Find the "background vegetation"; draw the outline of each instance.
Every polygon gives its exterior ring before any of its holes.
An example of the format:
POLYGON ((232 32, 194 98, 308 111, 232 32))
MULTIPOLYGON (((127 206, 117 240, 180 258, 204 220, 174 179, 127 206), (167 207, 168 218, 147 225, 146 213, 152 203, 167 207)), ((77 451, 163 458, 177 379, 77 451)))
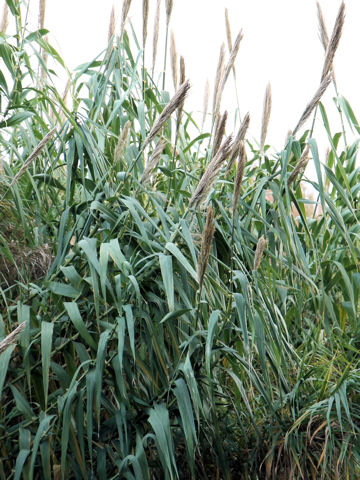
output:
MULTIPOLYGON (((332 63, 343 27, 344 7, 342 3, 332 34, 328 36, 320 8, 319 15, 325 58, 318 88, 282 151, 270 155, 265 137, 271 109, 271 88, 266 91, 261 139, 257 145, 245 138, 250 117, 239 118, 234 135, 225 136, 227 113, 221 111, 221 95, 234 68, 243 33, 233 39, 227 22, 229 55, 221 49, 212 104, 210 131, 204 130, 203 123, 186 111, 185 97, 189 88, 183 59, 178 60, 173 41, 169 60, 176 93, 164 91, 162 75, 158 86, 143 62, 147 35, 148 3, 144 0, 144 26, 140 41, 126 23, 130 2, 124 1, 120 35, 115 35, 112 13, 108 49, 70 75, 65 94, 58 92, 53 83, 56 69, 65 69, 61 58, 48 42, 43 24, 45 1, 40 2, 39 30, 29 33, 23 25, 28 3, 7 0, 7 7, 16 20, 16 35, 6 35, 5 16, 0 37, 1 148, 2 154, 0 234, 0 334, 4 339, 0 346, 0 479, 67 478, 130 479, 221 478, 258 479, 359 478, 360 377, 359 364, 359 195, 358 140, 348 145, 345 126, 358 135, 360 128, 349 103, 337 93, 332 63), (335 84, 335 103, 342 118, 343 132, 332 133, 321 98, 335 84), (321 114, 330 145, 326 162, 321 164, 311 118, 321 114), (310 158, 316 168, 317 180, 305 179, 302 172, 310 158), (313 201, 302 194, 305 181, 317 192, 313 201)), ((173 2, 166 1, 166 29, 167 33, 173 2)))

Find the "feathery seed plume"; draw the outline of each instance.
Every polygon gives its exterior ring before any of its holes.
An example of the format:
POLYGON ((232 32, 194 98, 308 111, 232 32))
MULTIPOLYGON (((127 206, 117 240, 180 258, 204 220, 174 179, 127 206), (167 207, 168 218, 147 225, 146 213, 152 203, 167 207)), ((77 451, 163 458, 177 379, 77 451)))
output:
POLYGON ((142 176, 140 182, 144 183, 148 181, 150 177, 152 172, 159 162, 162 153, 166 145, 166 141, 164 139, 160 139, 157 144, 151 156, 146 165, 142 176))
POLYGON ((17 328, 4 338, 0 343, 0 354, 6 350, 10 345, 16 342, 18 334, 22 331, 25 327, 26 322, 22 322, 24 323, 19 324, 17 328))
POLYGON ((126 148, 128 141, 130 131, 131 123, 128 119, 124 126, 123 130, 120 136, 119 137, 114 153, 114 163, 117 164, 120 160, 122 155, 126 148))
POLYGON ((225 177, 227 177, 231 170, 237 157, 239 156, 239 151, 241 147, 241 145, 245 137, 250 121, 250 114, 246 113, 235 138, 232 146, 232 150, 225 174, 225 177))
POLYGON ((2 17, 0 29, 1 33, 6 34, 6 32, 8 25, 8 17, 9 9, 8 5, 5 0, 4 4, 2 17))
POLYGON ((207 215, 206 222, 203 233, 202 238, 197 268, 199 287, 200 291, 202 288, 203 282, 209 259, 211 250, 212 242, 215 230, 215 222, 213 216, 213 210, 210 204, 207 209, 207 215))
POLYGON ((225 133, 226 121, 227 121, 228 113, 226 110, 223 115, 219 117, 218 116, 215 132, 214 138, 212 155, 214 156, 220 147, 223 137, 225 133))
POLYGON ((299 174, 300 173, 304 171, 308 163, 309 159, 309 146, 307 146, 304 151, 294 168, 288 179, 288 186, 290 186, 295 180, 299 174))
POLYGON ((108 44, 109 46, 111 42, 114 37, 115 29, 115 8, 113 4, 110 15, 110 17, 108 33, 108 44))
POLYGON ((45 18, 46 0, 40 0, 39 3, 39 10, 38 27, 39 29, 43 29, 44 27, 45 18))
POLYGON ((335 54, 338 47, 341 36, 345 18, 345 4, 342 0, 338 13, 333 31, 327 47, 323 68, 321 76, 321 80, 322 82, 325 78, 331 71, 335 54))
POLYGON ((224 73, 225 48, 224 44, 222 44, 221 47, 219 57, 216 74, 214 87, 213 100, 213 114, 216 119, 220 106, 221 97, 220 88, 220 84, 221 84, 224 73))
POLYGON ((254 265, 253 270, 258 270, 258 269, 260 265, 264 250, 267 244, 267 242, 264 237, 262 235, 258 241, 255 253, 254 260, 254 265))
POLYGON ((157 51, 158 38, 159 34, 160 16, 160 8, 161 0, 157 0, 155 15, 154 25, 153 40, 153 48, 152 67, 153 72, 154 70, 156 61, 157 51))
POLYGON ((232 46, 232 38, 230 24, 229 19, 228 10, 229 9, 225 8, 225 19, 226 33, 228 46, 229 52, 231 52, 233 47, 232 46))
POLYGON ((329 39, 327 30, 324 17, 319 2, 317 2, 317 7, 318 17, 319 27, 320 39, 324 49, 326 51, 328 47, 329 41, 329 39))
POLYGON ((271 86, 270 83, 268 83, 265 94, 264 101, 262 121, 261 132, 260 149, 260 153, 262 154, 264 150, 264 148, 268 127, 271 112, 272 100, 271 86))
POLYGON ((175 90, 177 89, 178 81, 177 59, 177 55, 175 39, 174 32, 172 31, 171 30, 170 47, 171 65, 173 81, 175 90))
POLYGON ((200 180, 190 200, 189 204, 189 208, 197 208, 202 202, 206 200, 206 197, 212 186, 220 170, 222 165, 229 155, 231 151, 232 145, 232 138, 230 135, 223 143, 216 154, 211 161, 208 166, 200 180))
POLYGON ((225 68, 224 73, 222 77, 220 89, 220 99, 224 90, 226 82, 233 67, 240 47, 241 40, 243 39, 243 34, 241 29, 240 31, 236 38, 232 49, 230 55, 228 62, 225 68))
POLYGON ((54 135, 56 132, 56 128, 54 128, 48 132, 29 156, 26 160, 21 168, 17 174, 16 174, 11 183, 10 186, 13 186, 18 180, 21 176, 28 168, 33 161, 34 160, 38 157, 44 148, 45 146, 54 135))
POLYGON ((208 78, 206 81, 204 93, 203 108, 202 126, 202 130, 205 122, 205 121, 208 109, 209 100, 210 92, 210 86, 208 78))
MULTIPOLYGON (((185 97, 184 99, 179 106, 177 113, 176 133, 178 133, 180 126, 184 103, 185 97)), ((183 56, 181 56, 180 59, 180 84, 183 84, 185 81, 185 62, 183 56)))
POLYGON ((123 0, 123 4, 121 18, 120 41, 121 39, 122 41, 124 32, 125 27, 125 23, 128 15, 131 4, 131 0, 123 0))
POLYGON ((145 48, 146 41, 147 37, 148 19, 149 13, 149 0, 143 0, 143 48, 145 48))
POLYGON ((169 24, 171 15, 173 7, 173 0, 166 0, 166 11, 167 23, 167 27, 169 24))
POLYGON ((233 204, 232 212, 234 216, 237 210, 242 182, 243 178, 246 158, 244 142, 242 142, 240 148, 237 166, 234 183, 233 204))
POLYGON ((179 106, 183 105, 187 93, 190 88, 190 82, 187 80, 182 84, 171 99, 169 103, 165 107, 160 115, 155 122, 151 130, 146 138, 144 142, 143 148, 145 148, 153 139, 172 114, 179 106))
POLYGON ((310 102, 305 109, 298 123, 293 132, 294 136, 299 129, 305 122, 307 120, 311 113, 318 104, 322 96, 326 90, 332 80, 331 73, 328 73, 327 75, 322 81, 319 87, 314 96, 310 102))

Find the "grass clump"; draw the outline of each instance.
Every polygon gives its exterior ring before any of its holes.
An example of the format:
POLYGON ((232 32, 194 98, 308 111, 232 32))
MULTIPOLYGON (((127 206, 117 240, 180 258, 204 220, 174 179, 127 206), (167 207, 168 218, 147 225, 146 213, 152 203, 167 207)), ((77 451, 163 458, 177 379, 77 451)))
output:
MULTIPOLYGON (((189 87, 183 62, 175 95, 159 88, 145 66, 143 51, 136 51, 125 27, 131 2, 124 2, 118 39, 111 25, 108 49, 92 62, 83 65, 68 81, 72 104, 70 110, 52 84, 52 72, 41 59, 43 50, 61 65, 61 59, 45 39, 43 29, 28 36, 21 25, 22 4, 11 1, 19 35, 3 38, 3 59, 9 71, 8 89, 1 85, 7 101, 6 121, 0 129, 0 143, 5 161, 0 196, 4 219, 15 226, 2 235, 1 263, 10 260, 21 276, 7 276, 7 285, 1 288, 0 344, 0 478, 125 478, 129 479, 222 478, 260 479, 359 478, 359 294, 360 288, 357 141, 347 145, 344 130, 332 136, 321 96, 332 80, 332 62, 342 27, 343 4, 327 49, 321 84, 282 151, 271 154, 265 142, 271 107, 271 89, 267 89, 259 148, 246 138, 250 117, 247 113, 234 136, 225 136, 226 112, 221 113, 221 95, 234 64, 242 35, 241 31, 232 46, 228 23, 229 62, 222 48, 216 78, 211 134, 197 127, 196 119, 187 111, 185 98, 189 87), (14 231, 20 243, 33 251, 52 245, 41 274, 33 275, 27 268, 35 262, 10 256, 14 231), (329 138, 330 152, 322 166, 313 130, 299 131, 311 114, 321 115, 329 138), (302 173, 309 158, 316 166, 317 180, 306 179, 302 173), (305 181, 316 191, 317 199, 311 202, 302 192, 305 181)), ((358 134, 359 127, 351 107, 343 97, 335 97, 344 118, 358 134)), ((143 47, 147 39, 148 2, 144 2, 143 47)), ((166 2, 166 38, 174 2, 166 2)), ((155 35, 157 39, 160 9, 157 3, 155 35)))

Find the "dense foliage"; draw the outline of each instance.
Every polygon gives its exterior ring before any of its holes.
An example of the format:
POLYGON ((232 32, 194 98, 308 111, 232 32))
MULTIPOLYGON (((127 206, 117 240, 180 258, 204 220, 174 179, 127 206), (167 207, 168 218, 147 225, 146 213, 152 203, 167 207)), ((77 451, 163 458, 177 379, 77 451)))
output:
MULTIPOLYGON (((356 141, 348 146, 343 131, 332 136, 323 104, 317 105, 330 141, 326 165, 321 163, 312 130, 290 136, 283 150, 273 155, 246 140, 245 151, 234 141, 216 139, 216 118, 211 133, 203 132, 180 99, 172 116, 156 131, 156 123, 173 96, 157 86, 143 64, 142 51, 133 46, 126 31, 101 56, 77 69, 69 84, 69 104, 53 85, 53 69, 64 68, 60 57, 47 41, 44 28, 28 35, 22 25, 20 3, 7 1, 17 25, 16 36, 0 35, 1 144, 2 156, 0 231, 1 304, 0 333, 3 338, 24 321, 26 327, 0 357, 0 479, 65 478, 131 479, 174 478, 360 478, 359 265, 360 229, 357 200, 360 188, 356 141), (316 166, 317 180, 303 180, 311 184, 318 198, 310 200, 303 195, 302 172, 292 173, 308 153, 316 166), (207 182, 204 195, 194 201, 194 194, 215 155, 230 159, 236 154, 240 162, 218 164, 216 179, 207 182), (52 128, 57 129, 31 162, 26 161, 52 128), (45 53, 53 60, 52 70, 44 61, 45 53)), ((344 97, 335 98, 345 120, 355 132, 360 133, 356 118, 344 97)))

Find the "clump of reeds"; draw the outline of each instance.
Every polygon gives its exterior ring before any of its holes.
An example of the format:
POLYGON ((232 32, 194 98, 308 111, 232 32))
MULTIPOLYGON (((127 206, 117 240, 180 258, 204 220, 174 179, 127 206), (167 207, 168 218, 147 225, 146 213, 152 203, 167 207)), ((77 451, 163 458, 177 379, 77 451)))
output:
POLYGON ((48 142, 49 142, 56 132, 56 128, 54 128, 48 132, 29 156, 26 160, 23 165, 13 179, 10 185, 11 186, 13 186, 27 169, 28 169, 32 162, 38 157, 45 147, 48 142))
POLYGON ((184 101, 190 87, 190 82, 187 80, 181 85, 155 122, 154 123, 152 128, 149 133, 144 142, 143 147, 144 148, 151 142, 159 131, 169 118, 174 111, 182 105, 184 101))
POLYGON ((197 270, 199 286, 199 290, 201 291, 209 259, 211 250, 212 242, 215 230, 215 222, 213 216, 213 210, 210 204, 207 209, 207 214, 205 226, 202 234, 200 252, 197 265, 197 270))
POLYGON ((150 179, 151 175, 151 174, 160 161, 161 155, 166 145, 166 140, 162 139, 160 139, 157 143, 157 144, 154 150, 145 167, 144 171, 140 180, 141 184, 146 182, 150 179))
POLYGON ((189 203, 189 208, 196 208, 205 200, 207 195, 211 188, 223 164, 228 157, 232 149, 232 138, 230 135, 223 143, 219 149, 217 153, 211 161, 208 166, 200 180, 192 196, 189 203))
POLYGON ((256 248, 254 259, 254 265, 253 270, 258 270, 258 269, 260 265, 264 250, 267 244, 267 242, 264 236, 261 236, 258 241, 256 248))
POLYGON ((272 104, 272 96, 271 87, 270 83, 268 83, 265 94, 264 101, 262 121, 261 127, 260 148, 260 153, 263 155, 265 142, 267 134, 270 117, 272 104))

